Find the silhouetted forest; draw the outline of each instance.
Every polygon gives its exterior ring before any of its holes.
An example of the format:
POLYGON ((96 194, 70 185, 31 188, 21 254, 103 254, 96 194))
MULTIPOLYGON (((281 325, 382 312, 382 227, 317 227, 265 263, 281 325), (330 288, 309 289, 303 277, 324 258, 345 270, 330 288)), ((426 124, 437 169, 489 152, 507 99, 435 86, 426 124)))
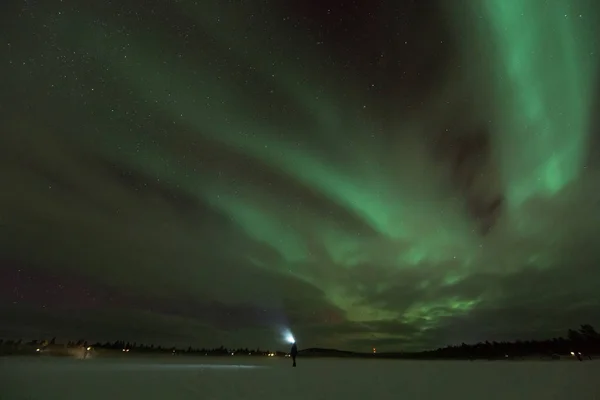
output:
POLYGON ((584 324, 577 330, 569 329, 566 338, 560 337, 544 340, 520 340, 509 342, 486 341, 474 344, 468 344, 454 345, 423 352, 413 353, 382 353, 381 357, 392 357, 397 356, 403 358, 422 359, 521 359, 535 357, 558 359, 565 356, 575 358, 581 361, 592 358, 592 355, 600 355, 600 336, 590 324, 584 324))
POLYGON ((0 355, 19 354, 44 354, 61 355, 61 350, 65 350, 62 355, 68 355, 66 350, 80 350, 88 352, 100 353, 105 352, 120 352, 127 356, 129 353, 142 354, 194 355, 211 356, 230 356, 234 355, 257 356, 286 356, 285 352, 274 352, 267 350, 243 348, 233 349, 229 349, 223 346, 216 348, 194 348, 190 346, 186 348, 164 347, 160 345, 149 344, 139 344, 135 342, 118 341, 112 342, 89 342, 85 340, 73 341, 69 341, 66 343, 57 343, 55 337, 50 340, 34 340, 27 342, 20 340, 4 340, 0 339, 0 355))
MULTIPOLYGON (((588 323, 576 330, 569 329, 566 337, 561 337, 544 340, 519 340, 511 342, 503 342, 489 341, 471 344, 454 345, 423 352, 406 352, 366 353, 314 348, 301 350, 298 356, 315 357, 345 357, 423 359, 521 359, 535 357, 551 359, 559 359, 564 356, 575 358, 581 361, 600 355, 600 334, 588 323)), ((56 342, 56 337, 49 340, 34 340, 27 342, 20 340, 0 340, 0 355, 25 354, 76 355, 85 357, 89 354, 115 353, 156 354, 206 356, 287 356, 286 352, 244 348, 233 349, 222 346, 210 349, 189 347, 185 348, 166 347, 122 341, 89 343, 85 340, 72 341, 62 344, 56 342)))

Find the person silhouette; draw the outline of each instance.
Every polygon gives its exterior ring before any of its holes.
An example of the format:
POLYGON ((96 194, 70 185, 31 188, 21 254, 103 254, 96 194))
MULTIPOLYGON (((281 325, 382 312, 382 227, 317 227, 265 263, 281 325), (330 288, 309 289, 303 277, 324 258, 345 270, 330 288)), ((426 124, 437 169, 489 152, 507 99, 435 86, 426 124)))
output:
POLYGON ((296 357, 298 352, 296 343, 294 342, 292 345, 290 353, 291 356, 293 361, 293 367, 296 367, 296 357))

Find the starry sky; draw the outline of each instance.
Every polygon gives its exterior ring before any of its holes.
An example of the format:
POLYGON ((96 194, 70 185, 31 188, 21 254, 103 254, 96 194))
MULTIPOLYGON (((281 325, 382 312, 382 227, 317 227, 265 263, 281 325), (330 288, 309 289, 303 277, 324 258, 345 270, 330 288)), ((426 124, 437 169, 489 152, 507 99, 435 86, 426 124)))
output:
POLYGON ((422 349, 463 342, 553 337, 581 323, 600 323, 600 161, 599 157, 600 101, 600 7, 595 0, 457 0, 453 1, 289 0, 144 0, 12 0, 1 2, 0 130, 0 336, 34 338, 49 336, 201 346, 283 347, 281 335, 287 327, 295 333, 300 347, 333 347, 361 351, 422 349))

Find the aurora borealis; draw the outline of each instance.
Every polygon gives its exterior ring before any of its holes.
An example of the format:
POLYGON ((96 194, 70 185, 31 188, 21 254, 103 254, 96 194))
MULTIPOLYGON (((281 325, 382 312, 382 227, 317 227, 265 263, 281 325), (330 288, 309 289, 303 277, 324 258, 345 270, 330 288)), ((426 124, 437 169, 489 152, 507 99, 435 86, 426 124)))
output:
POLYGON ((600 93, 600 6, 591 0, 319 1, 33 1, 3 3, 0 107, 2 111, 0 225, 0 336, 63 336, 186 344, 269 347, 279 344, 281 327, 291 327, 301 347, 314 346, 354 349, 416 349, 462 342, 555 336, 580 323, 597 323, 600 312, 600 167, 598 149, 600 93))

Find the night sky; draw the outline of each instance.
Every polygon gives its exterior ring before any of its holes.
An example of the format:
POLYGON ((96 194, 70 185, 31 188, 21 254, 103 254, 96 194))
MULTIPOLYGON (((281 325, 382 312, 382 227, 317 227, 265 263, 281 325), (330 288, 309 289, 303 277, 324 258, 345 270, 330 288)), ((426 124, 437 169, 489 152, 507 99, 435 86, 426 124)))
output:
POLYGON ((294 0, 112 0, 7 0, 0 5, 0 183, 0 337, 138 341, 165 345, 282 347, 282 330, 292 328, 300 348, 316 346, 360 350, 411 350, 464 342, 554 337, 582 323, 600 323, 600 4, 594 0, 456 0, 452 1, 294 0))

